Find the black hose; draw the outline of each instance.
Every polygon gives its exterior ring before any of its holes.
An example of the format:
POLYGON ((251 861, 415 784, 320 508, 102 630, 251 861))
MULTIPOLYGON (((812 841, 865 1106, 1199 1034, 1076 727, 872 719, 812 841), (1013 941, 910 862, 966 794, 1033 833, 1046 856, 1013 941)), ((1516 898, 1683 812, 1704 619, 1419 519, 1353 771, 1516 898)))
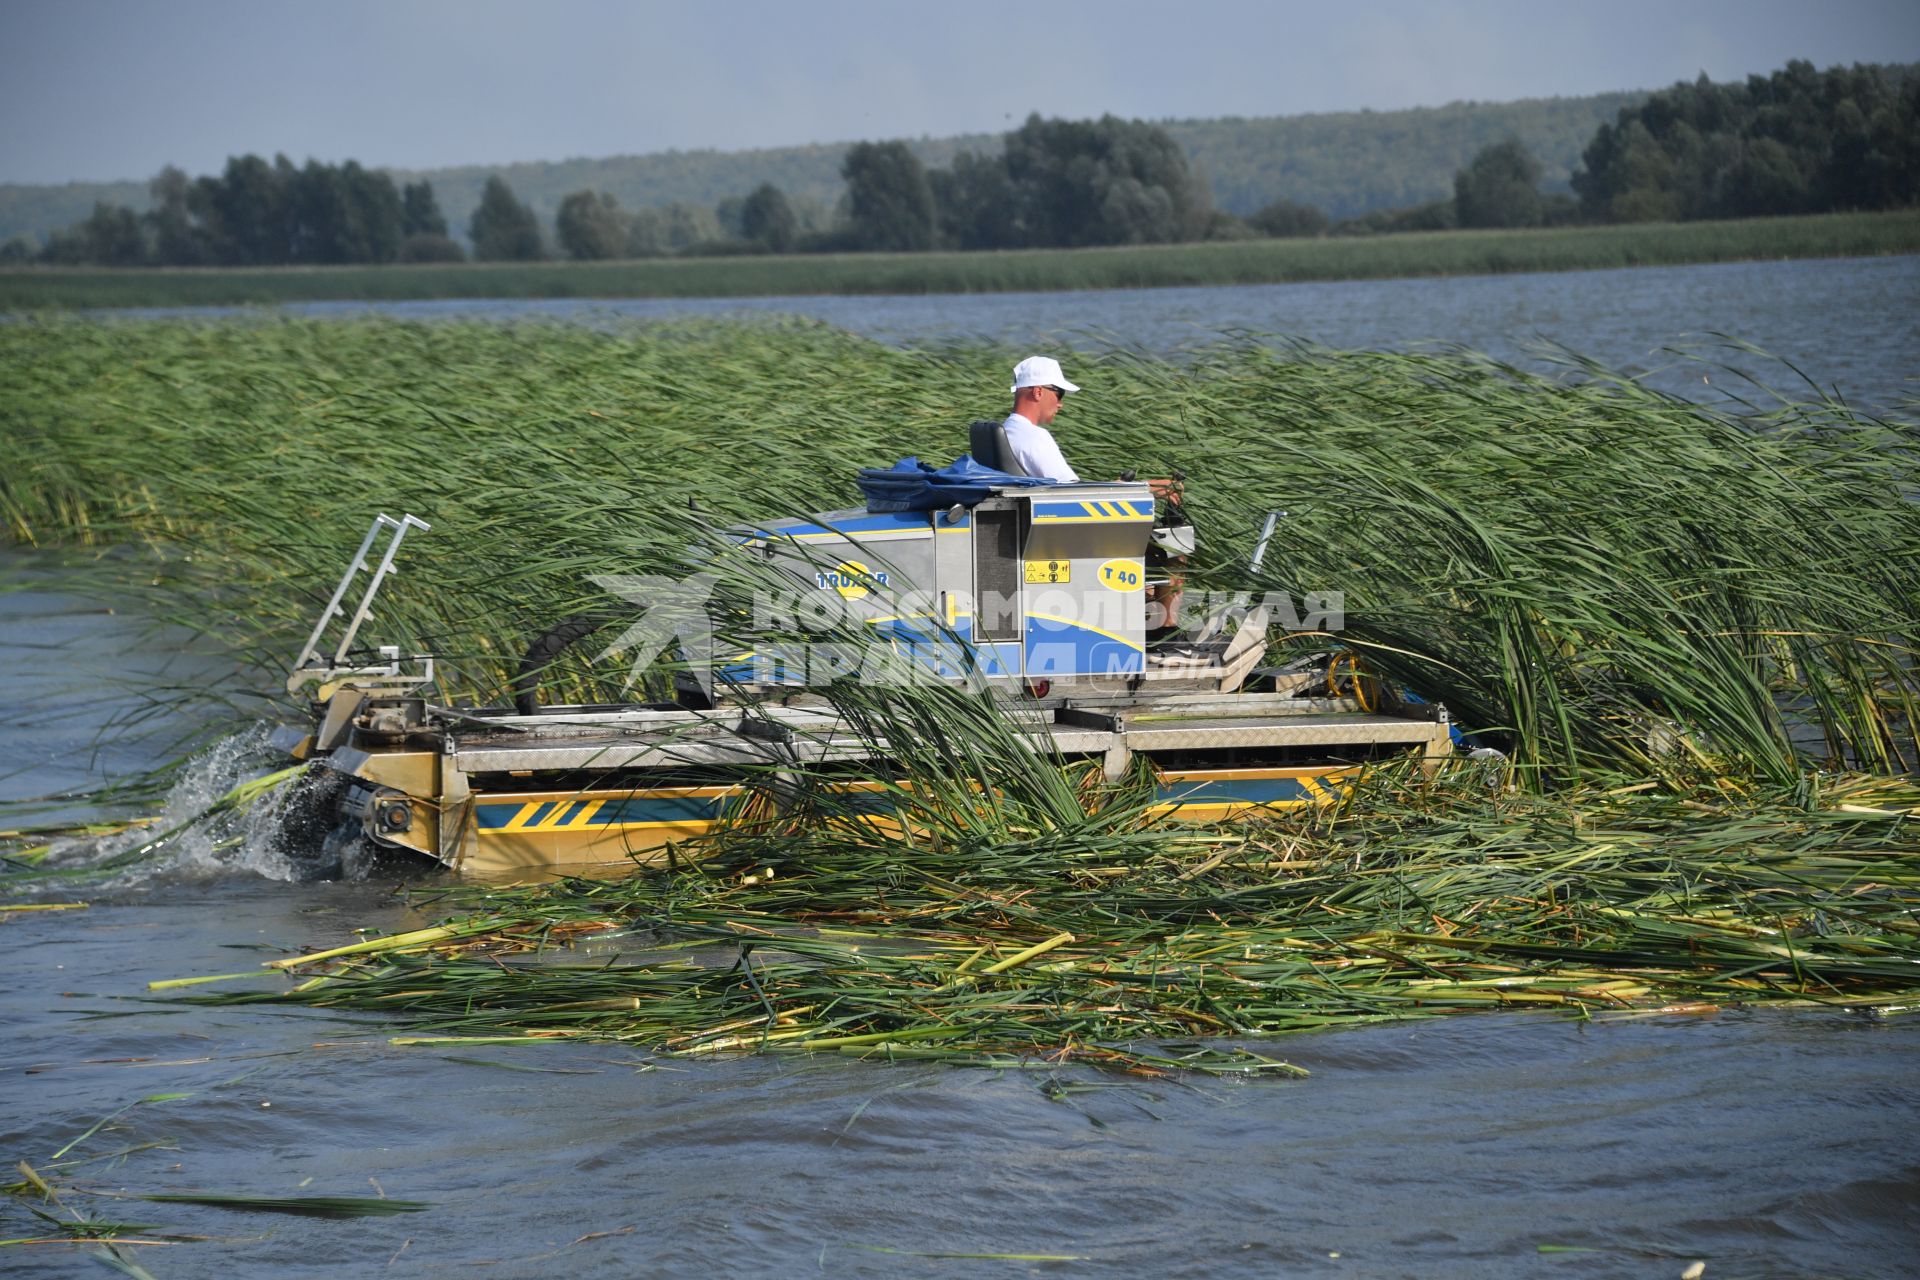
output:
POLYGON ((606 610, 567 617, 535 639, 525 652, 511 690, 516 711, 522 715, 535 715, 539 706, 538 685, 542 672, 568 648, 627 615, 616 611, 606 610))

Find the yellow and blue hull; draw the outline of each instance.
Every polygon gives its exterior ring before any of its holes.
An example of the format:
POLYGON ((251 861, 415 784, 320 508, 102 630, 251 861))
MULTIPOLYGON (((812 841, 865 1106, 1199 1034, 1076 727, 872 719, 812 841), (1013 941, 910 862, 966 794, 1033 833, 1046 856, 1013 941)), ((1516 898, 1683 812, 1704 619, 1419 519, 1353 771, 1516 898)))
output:
MULTIPOLYGON (((701 786, 666 786, 617 791, 563 792, 533 790, 476 795, 470 802, 470 839, 462 840, 457 871, 482 878, 519 878, 645 865, 666 861, 670 847, 710 835, 723 824, 753 819, 749 806, 765 802, 765 792, 742 784, 701 786)), ((1163 773, 1156 782, 1157 799, 1148 814, 1183 821, 1209 822, 1331 803, 1347 796, 1360 770, 1353 764, 1189 770, 1163 773)), ((834 789, 854 800, 848 811, 863 811, 864 820, 883 824, 892 820, 884 801, 860 806, 856 796, 881 790, 875 783, 850 783, 834 789)))

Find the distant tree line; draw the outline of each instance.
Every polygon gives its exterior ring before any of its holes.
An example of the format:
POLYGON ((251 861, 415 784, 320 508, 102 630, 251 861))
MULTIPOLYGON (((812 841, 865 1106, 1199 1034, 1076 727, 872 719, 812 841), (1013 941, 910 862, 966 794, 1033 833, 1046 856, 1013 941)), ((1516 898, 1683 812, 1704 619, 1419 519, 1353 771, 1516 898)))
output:
POLYGON ((429 183, 421 182, 398 188, 386 173, 368 170, 351 160, 336 166, 311 160, 298 168, 282 154, 270 164, 256 154, 230 158, 222 175, 193 178, 170 166, 151 181, 152 208, 139 214, 124 206, 98 202, 89 218, 52 236, 38 257, 49 263, 118 266, 238 266, 464 260, 464 251, 450 237, 429 183))
MULTIPOLYGON (((1212 207, 1207 184, 1167 128, 1138 121, 1029 119, 992 149, 959 149, 947 165, 929 167, 905 141, 862 142, 846 149, 839 169, 845 192, 833 210, 767 182, 709 208, 686 202, 628 210, 603 190, 580 189, 562 198, 550 232, 498 174, 488 178, 467 229, 476 260, 641 258, 661 255, 1073 247, 1229 239, 1749 216, 1908 206, 1920 202, 1920 70, 1910 67, 1815 68, 1800 60, 1742 85, 1682 84, 1624 106, 1595 133, 1570 181, 1576 196, 1542 188, 1543 164, 1516 135, 1486 144, 1455 175, 1451 197, 1335 220, 1310 203, 1282 197, 1241 218, 1212 207)), ((106 202, 38 250, 18 239, 0 248, 0 259, 127 266, 437 261, 463 258, 425 181, 396 188, 391 178, 350 161, 338 166, 245 156, 231 159, 222 176, 193 179, 170 167, 152 182, 153 209, 143 214, 106 202)))
POLYGON ((1750 77, 1745 84, 1682 83, 1619 110, 1615 122, 1600 126, 1570 180, 1577 197, 1540 191, 1541 164, 1516 137, 1487 145, 1455 176, 1453 198, 1385 210, 1315 228, 1311 210, 1280 201, 1248 219, 1265 234, 1366 233, 1423 230, 1731 218, 1908 207, 1920 202, 1920 74, 1912 67, 1839 66, 1822 73, 1803 60, 1770 75, 1750 77))
MULTIPOLYGON (((1319 209, 1335 220, 1449 195, 1454 172, 1483 147, 1508 137, 1518 137, 1543 164, 1543 189, 1562 192, 1597 128, 1648 95, 1636 92, 1504 102, 1458 102, 1436 107, 1269 117, 1228 117, 1160 121, 1210 191, 1214 207, 1245 218, 1280 196, 1319 209)), ((608 193, 629 209, 684 204, 711 212, 765 182, 785 192, 804 231, 830 227, 846 187, 839 171, 850 144, 830 143, 736 151, 691 150, 488 166, 451 166, 419 171, 389 170, 396 184, 429 180, 455 236, 463 238, 488 176, 500 176, 536 211, 550 234, 563 196, 582 189, 608 193)), ((49 185, 0 183, 0 243, 21 234, 34 253, 53 231, 81 222, 101 200, 143 212, 149 205, 148 183, 82 182, 49 185)), ((1003 132, 911 139, 909 146, 929 169, 950 168, 957 152, 999 153, 1003 132)))
MULTIPOLYGON (((571 259, 592 260, 680 253, 714 254, 1057 247, 1195 240, 1219 233, 1250 235, 1237 220, 1213 211, 1181 148, 1159 127, 1109 116, 1096 121, 1045 120, 1036 115, 1004 138, 997 156, 960 151, 950 167, 928 169, 904 141, 863 142, 848 149, 840 169, 846 192, 831 219, 806 216, 781 188, 767 182, 708 211, 681 205, 627 211, 609 194, 586 188, 563 198, 553 228, 559 251, 571 259)), ((538 258, 534 215, 497 176, 488 181, 471 228, 476 258, 538 258)))
MULTIPOLYGON (((780 188, 765 182, 743 197, 728 197, 712 209, 680 201, 656 208, 624 209, 611 194, 589 190, 576 191, 563 198, 554 224, 559 251, 576 260, 643 258, 682 254, 707 256, 746 253, 784 253, 796 248, 812 225, 780 188)), ((482 210, 511 196, 503 181, 490 179, 482 197, 482 210)), ((476 255, 484 258, 515 256, 481 249, 477 212, 475 231, 476 255)))
POLYGON ((1901 207, 1920 201, 1920 78, 1912 68, 1836 67, 1820 73, 1807 61, 1794 61, 1768 77, 1752 76, 1743 84, 1716 85, 1704 78, 1657 93, 1598 130, 1571 182, 1588 217, 1612 222, 1737 217, 1901 207))

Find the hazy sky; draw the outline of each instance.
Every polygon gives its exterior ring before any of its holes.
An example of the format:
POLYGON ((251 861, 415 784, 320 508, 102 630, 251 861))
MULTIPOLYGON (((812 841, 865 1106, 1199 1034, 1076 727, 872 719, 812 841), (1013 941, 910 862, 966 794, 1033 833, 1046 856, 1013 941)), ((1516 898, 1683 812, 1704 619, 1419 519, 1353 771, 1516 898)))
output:
POLYGON ((245 151, 404 168, 1006 130, 1028 115, 1181 118, 1376 109, 1658 87, 1701 73, 1723 80, 1771 70, 1798 56, 1818 64, 1920 61, 1920 0, 1434 0, 1424 3, 1353 0, 1101 0, 1097 2, 899 0, 727 0, 703 5, 614 0, 0 0, 0 182, 147 178, 167 162, 203 174, 245 151))

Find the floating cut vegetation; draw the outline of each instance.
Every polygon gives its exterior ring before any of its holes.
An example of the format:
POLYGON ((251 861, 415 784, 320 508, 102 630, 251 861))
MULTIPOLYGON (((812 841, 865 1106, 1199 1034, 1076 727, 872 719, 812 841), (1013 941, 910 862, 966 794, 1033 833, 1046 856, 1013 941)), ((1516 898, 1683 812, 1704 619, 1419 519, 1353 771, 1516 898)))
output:
POLYGON ((290 988, 185 997, 205 1003, 291 1003, 379 1013, 400 1021, 408 1044, 474 1040, 612 1039, 682 1056, 728 1051, 817 1052, 1004 1065, 1084 1062, 1142 1070, 1294 1071, 1247 1040, 1370 1022, 1507 1007, 1577 1014, 1710 1013, 1731 1006, 1782 1002, 1889 1013, 1911 1005, 1920 957, 1920 851, 1912 831, 1920 787, 1887 779, 1796 804, 1719 794, 1711 802, 1633 786, 1569 801, 1504 793, 1470 774, 1434 785, 1414 773, 1379 780, 1351 812, 1233 832, 1033 833, 967 842, 735 837, 677 874, 471 895, 470 912, 439 928, 272 963, 303 980, 290 988), (556 959, 561 942, 586 948, 581 958, 556 959))
MULTIPOLYGON (((666 876, 486 893, 436 931, 297 964, 294 988, 185 998, 301 1002, 398 1016, 414 1037, 614 1037, 670 1052, 827 1050, 998 1062, 1039 1059, 1284 1070, 1217 1040, 1491 1007, 1700 1010, 1779 1000, 1891 1011, 1912 1002, 1919 930, 1913 744, 1920 465, 1913 426, 1862 414, 1812 388, 1778 395, 1714 365, 1712 380, 1751 392, 1738 412, 1681 401, 1570 357, 1548 378, 1459 353, 1339 353, 1235 337, 1161 359, 1122 349, 1080 359, 1059 435, 1082 474, 1183 472, 1203 547, 1189 590, 1342 594, 1345 641, 1384 678, 1446 706, 1512 767, 1433 780, 1385 771, 1341 809, 1228 829, 1142 823, 1138 779, 1104 791, 1007 752, 1008 726, 957 692, 840 690, 837 709, 897 743, 919 810, 892 828, 835 819, 729 827, 666 876), (1254 530, 1284 510, 1259 574, 1247 568, 1254 530), (562 941, 590 948, 584 964, 543 949, 562 941)), ((0 326, 0 517, 15 544, 99 550, 73 579, 223 641, 273 689, 374 509, 409 510, 432 522, 382 596, 378 638, 438 655, 442 701, 504 702, 525 640, 564 615, 607 607, 592 574, 682 572, 717 524, 855 505, 854 472, 911 453, 943 462, 963 449, 966 420, 999 412, 1012 352, 980 344, 903 353, 814 324, 775 322, 586 328, 261 319, 207 323, 26 320, 0 326)), ((582 669, 574 693, 616 695, 625 672, 582 669)))

